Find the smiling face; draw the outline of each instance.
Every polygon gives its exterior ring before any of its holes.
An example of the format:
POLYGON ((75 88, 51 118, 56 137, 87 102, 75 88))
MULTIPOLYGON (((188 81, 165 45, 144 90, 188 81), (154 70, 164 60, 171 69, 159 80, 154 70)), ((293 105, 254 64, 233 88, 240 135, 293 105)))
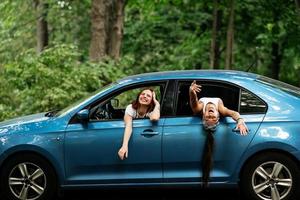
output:
POLYGON ((217 109, 215 104, 211 103, 207 103, 203 114, 203 120, 205 120, 206 124, 210 126, 217 124, 219 120, 219 113, 217 109))
POLYGON ((151 91, 147 89, 145 90, 144 90, 140 93, 138 101, 139 101, 140 105, 150 105, 152 101, 153 95, 152 91, 151 91))

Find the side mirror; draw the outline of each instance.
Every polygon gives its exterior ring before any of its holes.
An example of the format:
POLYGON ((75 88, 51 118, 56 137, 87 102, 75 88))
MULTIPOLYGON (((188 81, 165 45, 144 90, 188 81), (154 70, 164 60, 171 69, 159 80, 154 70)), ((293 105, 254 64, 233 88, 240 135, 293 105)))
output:
POLYGON ((80 111, 76 114, 76 116, 79 120, 84 122, 88 121, 89 117, 89 110, 88 109, 84 109, 80 111))
POLYGON ((111 99, 111 104, 114 108, 118 108, 119 106, 119 99, 111 99))

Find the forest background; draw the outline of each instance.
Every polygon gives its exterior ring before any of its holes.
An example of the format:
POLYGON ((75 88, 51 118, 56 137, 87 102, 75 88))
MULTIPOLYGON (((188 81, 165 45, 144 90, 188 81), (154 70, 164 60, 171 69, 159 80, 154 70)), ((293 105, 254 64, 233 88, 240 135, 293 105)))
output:
POLYGON ((0 0, 0 121, 17 116, 62 108, 105 85, 125 76, 147 72, 171 70, 198 69, 228 69, 253 72, 286 82, 296 86, 300 86, 300 0, 21 0, 0 0))

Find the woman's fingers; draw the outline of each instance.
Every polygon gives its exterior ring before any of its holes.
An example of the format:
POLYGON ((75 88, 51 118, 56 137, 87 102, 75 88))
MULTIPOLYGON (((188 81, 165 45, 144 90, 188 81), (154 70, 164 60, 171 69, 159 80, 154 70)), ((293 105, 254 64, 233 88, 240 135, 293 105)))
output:
POLYGON ((119 158, 122 160, 123 160, 128 157, 128 151, 121 149, 120 149, 118 153, 119 158))
POLYGON ((124 153, 123 155, 121 150, 119 150, 118 155, 121 160, 123 160, 123 157, 124 153))
POLYGON ((201 92, 201 88, 202 86, 201 85, 197 85, 196 82, 197 81, 193 81, 190 87, 190 89, 194 92, 201 92))
POLYGON ((249 131, 248 130, 247 126, 243 124, 241 124, 236 128, 240 130, 240 134, 244 136, 248 134, 249 131))
POLYGON ((196 92, 200 92, 201 90, 201 86, 197 85, 196 85, 194 89, 196 92))

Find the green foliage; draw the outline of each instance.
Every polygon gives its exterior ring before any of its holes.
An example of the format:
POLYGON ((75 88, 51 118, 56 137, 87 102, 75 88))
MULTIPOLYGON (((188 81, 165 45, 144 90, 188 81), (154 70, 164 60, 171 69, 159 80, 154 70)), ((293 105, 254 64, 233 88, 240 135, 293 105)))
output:
POLYGON ((135 65, 140 67, 136 71, 136 73, 163 70, 198 69, 208 65, 209 61, 210 35, 207 29, 210 22, 210 14, 203 10, 206 6, 205 1, 157 1, 159 2, 148 1, 149 6, 142 6, 140 1, 132 1, 126 9, 126 24, 124 36, 123 53, 126 55, 132 55, 135 61, 135 65))
POLYGON ((91 24, 90 19, 90 14, 91 0, 44 0, 44 1, 48 3, 48 11, 47 20, 49 25, 50 37, 50 45, 57 43, 64 44, 72 44, 78 46, 81 50, 81 59, 88 57, 88 52, 90 40, 90 29, 91 24))
POLYGON ((1 9, 0 16, 0 61, 1 59, 0 67, 5 63, 9 62, 15 58, 19 53, 23 52, 32 47, 35 43, 35 26, 31 26, 36 24, 36 22, 33 10, 33 1, 29 0, 18 1, 8 0, 0 1, 0 11, 1 9))
POLYGON ((0 74, 0 79, 1 83, 0 88, 0 121, 9 118, 20 115, 52 110, 61 109, 78 99, 123 76, 126 69, 122 67, 124 63, 128 65, 130 61, 126 60, 118 63, 108 59, 105 61, 97 64, 88 62, 82 63, 77 60, 81 54, 75 46, 67 45, 57 45, 52 48, 47 49, 39 57, 33 51, 29 51, 18 57, 15 62, 5 65, 0 74))
MULTIPOLYGON (((197 1, 193 0, 127 0, 125 15, 124 34, 122 48, 122 58, 117 61, 107 58, 98 63, 87 62, 91 34, 90 9, 92 0, 42 0, 48 4, 47 18, 49 33, 49 46, 41 55, 37 55, 34 49, 36 45, 36 21, 39 16, 34 7, 34 1, 30 0, 15 1, 11 0, 0 0, 0 120, 26 114, 62 108, 85 95, 121 77, 138 73, 167 70, 200 69, 207 69, 209 65, 212 23, 213 2, 208 0, 197 1)), ((299 86, 300 82, 300 22, 297 14, 294 0, 246 0, 235 1, 234 64, 233 69, 245 71, 252 66, 250 71, 265 75, 269 75, 269 68, 272 58, 272 43, 276 42, 279 46, 282 54, 281 68, 279 76, 280 80, 299 86)), ((224 68, 226 41, 226 35, 228 20, 228 1, 219 1, 219 8, 222 13, 221 27, 219 37, 221 54, 220 69, 224 68)))
POLYGON ((1 69, 0 74, 0 83, 1 81, 0 90, 0 121, 4 119, 11 118, 14 114, 13 115, 14 110, 18 105, 18 101, 15 101, 17 91, 9 85, 8 81, 7 80, 4 75, 3 71, 1 69))
POLYGON ((236 66, 238 66, 241 71, 245 65, 249 66, 253 64, 254 66, 251 70, 254 72, 269 76, 269 68, 272 58, 271 52, 273 43, 277 43, 279 45, 282 56, 281 70, 279 75, 280 79, 295 85, 299 85, 300 81, 296 68, 297 64, 297 60, 300 56, 299 50, 300 46, 300 27, 297 18, 295 3, 293 0, 281 0, 277 1, 267 0, 263 1, 257 0, 247 0, 239 3, 239 8, 237 11, 237 19, 235 24, 236 33, 235 37, 238 38, 236 42, 238 46, 236 54, 238 57, 236 61, 236 66))

